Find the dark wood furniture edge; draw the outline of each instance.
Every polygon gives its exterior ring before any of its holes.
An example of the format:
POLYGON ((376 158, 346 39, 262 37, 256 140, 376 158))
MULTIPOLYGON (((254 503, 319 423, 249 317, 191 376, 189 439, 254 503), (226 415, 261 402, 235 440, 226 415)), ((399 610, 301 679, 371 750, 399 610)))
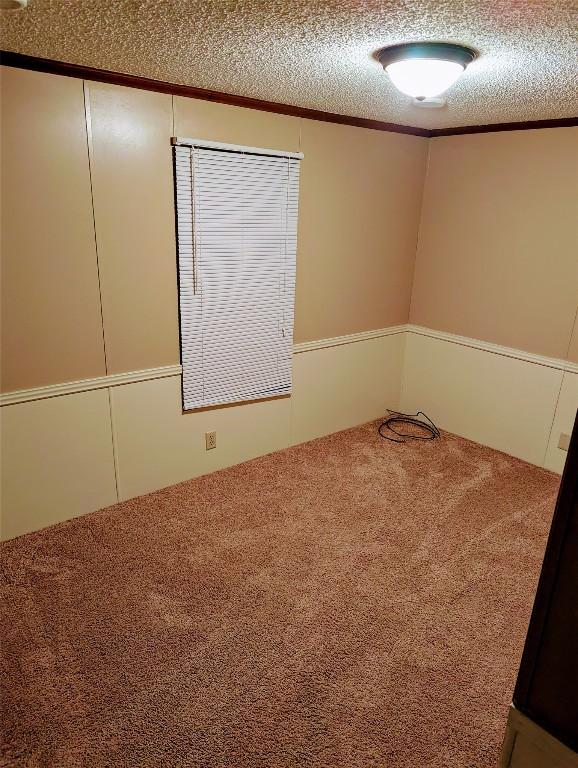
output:
MULTIPOLYGON (((513 703, 516 708, 541 726, 545 727, 533 713, 529 703, 535 669, 539 659, 544 635, 560 571, 560 560, 572 514, 576 514, 578 503, 578 412, 577 412, 550 531, 537 590, 519 670, 513 698, 513 703)), ((557 733, 551 734, 564 742, 557 733)))

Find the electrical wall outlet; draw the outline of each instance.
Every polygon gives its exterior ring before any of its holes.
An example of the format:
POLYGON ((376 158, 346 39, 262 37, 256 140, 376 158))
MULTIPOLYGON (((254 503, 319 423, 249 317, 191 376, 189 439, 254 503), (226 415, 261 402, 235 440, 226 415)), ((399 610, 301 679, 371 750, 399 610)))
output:
POLYGON ((569 449, 570 439, 570 435, 568 434, 561 433, 559 439, 558 445, 559 449, 566 451, 570 450, 569 449))
POLYGON ((216 430, 211 432, 205 432, 206 451, 207 450, 215 449, 217 444, 216 441, 216 430))

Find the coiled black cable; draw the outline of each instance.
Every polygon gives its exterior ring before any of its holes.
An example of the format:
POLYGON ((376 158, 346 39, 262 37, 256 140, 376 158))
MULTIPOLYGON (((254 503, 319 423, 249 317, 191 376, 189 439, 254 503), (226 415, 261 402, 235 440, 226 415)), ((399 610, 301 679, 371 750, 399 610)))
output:
POLYGON ((403 443, 409 440, 431 440, 441 437, 440 431, 430 418, 424 412, 419 411, 415 414, 406 414, 388 409, 389 416, 381 423, 378 429, 379 435, 385 439, 398 443, 403 443), (425 434, 413 434, 401 432, 396 429, 396 426, 403 424, 410 425, 424 430, 425 434), (386 428, 397 437, 382 433, 384 428, 386 428), (428 421, 426 422, 417 417, 422 416, 428 421))

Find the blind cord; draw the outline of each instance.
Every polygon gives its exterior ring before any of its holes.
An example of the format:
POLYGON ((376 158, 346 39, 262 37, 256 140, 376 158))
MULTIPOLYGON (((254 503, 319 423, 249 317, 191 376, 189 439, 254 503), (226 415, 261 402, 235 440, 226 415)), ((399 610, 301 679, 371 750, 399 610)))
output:
POLYGON ((432 440, 441 437, 440 431, 431 419, 424 412, 420 411, 415 414, 406 414, 388 409, 389 416, 381 423, 378 429, 379 435, 383 438, 396 443, 404 443, 408 440, 432 440), (410 425, 424 430, 425 434, 412 434, 405 432, 400 432, 395 428, 402 425, 410 425), (394 437, 383 433, 384 428, 388 430, 398 437, 394 437), (417 418, 422 415, 426 421, 417 418))

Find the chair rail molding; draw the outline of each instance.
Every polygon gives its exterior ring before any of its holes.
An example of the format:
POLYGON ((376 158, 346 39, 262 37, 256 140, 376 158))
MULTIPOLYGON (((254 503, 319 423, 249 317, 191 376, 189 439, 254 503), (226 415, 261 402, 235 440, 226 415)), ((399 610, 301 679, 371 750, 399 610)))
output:
POLYGON ((480 350, 559 370, 578 374, 578 364, 559 358, 549 357, 514 348, 508 347, 477 339, 440 331, 417 325, 409 324, 404 327, 407 332, 432 338, 447 342, 480 350))
MULTIPOLYGON (((561 359, 548 357, 480 340, 410 324, 403 324, 322 339, 300 342, 293 345, 293 354, 297 355, 327 348, 367 341, 383 337, 402 334, 413 334, 425 336, 445 342, 473 348, 493 354, 504 356, 574 374, 578 374, 578 364, 561 359)), ((27 389, 17 390, 0 394, 0 407, 105 388, 115 387, 144 381, 182 375, 182 368, 180 364, 165 366, 106 375, 94 378, 60 383, 27 389)))
POLYGON ((19 390, 0 394, 0 406, 6 406, 54 397, 74 394, 87 391, 111 387, 143 381, 180 375, 182 370, 181 365, 166 366, 108 375, 92 378, 43 386, 35 388, 19 390))

